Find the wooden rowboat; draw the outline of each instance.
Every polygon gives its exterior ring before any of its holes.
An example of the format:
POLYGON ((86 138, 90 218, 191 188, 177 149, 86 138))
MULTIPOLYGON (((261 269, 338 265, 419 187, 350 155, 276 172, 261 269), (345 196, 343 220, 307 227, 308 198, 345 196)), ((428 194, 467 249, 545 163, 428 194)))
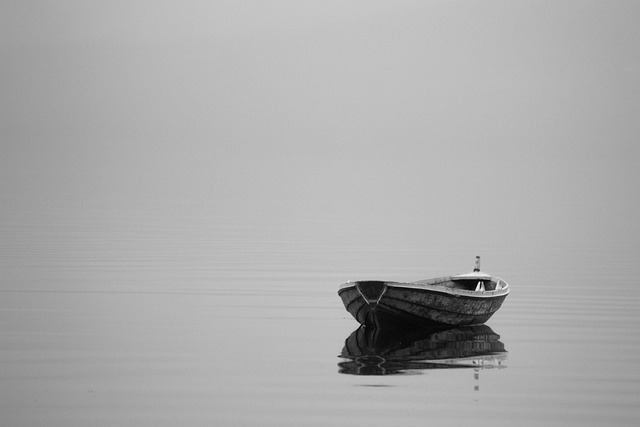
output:
POLYGON ((480 271, 480 257, 476 257, 476 264, 473 272, 452 276, 447 276, 407 283, 373 280, 348 282, 340 286, 338 292, 346 308, 360 324, 380 327, 386 324, 396 324, 403 323, 430 328, 449 328, 455 326, 481 324, 486 322, 501 306, 509 292, 509 285, 503 280, 495 276, 480 271))

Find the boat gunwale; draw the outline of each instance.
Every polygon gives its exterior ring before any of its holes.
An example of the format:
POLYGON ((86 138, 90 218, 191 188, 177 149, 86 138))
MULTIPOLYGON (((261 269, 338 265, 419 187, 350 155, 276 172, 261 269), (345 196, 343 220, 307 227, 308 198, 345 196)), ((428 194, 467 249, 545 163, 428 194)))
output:
POLYGON ((454 281, 455 276, 443 276, 445 277, 416 282, 398 282, 378 280, 369 280, 355 281, 344 283, 339 287, 338 292, 354 287, 361 282, 373 281, 384 283, 387 287, 419 290, 436 292, 456 296, 461 296, 473 298, 493 298, 501 296, 505 296, 509 294, 509 286, 507 282, 495 276, 490 276, 490 278, 483 280, 489 280, 498 283, 502 283, 502 288, 498 290, 480 291, 453 288, 438 284, 443 282, 454 281), (430 283, 419 283, 421 282, 432 282, 430 283))

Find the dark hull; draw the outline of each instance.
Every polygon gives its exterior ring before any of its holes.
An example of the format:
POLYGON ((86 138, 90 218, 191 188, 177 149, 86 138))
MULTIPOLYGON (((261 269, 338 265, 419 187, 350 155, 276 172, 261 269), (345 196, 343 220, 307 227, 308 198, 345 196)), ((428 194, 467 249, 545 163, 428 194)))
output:
POLYGON ((444 292, 441 288, 425 286, 421 288, 403 286, 403 284, 392 282, 354 282, 354 285, 341 288, 338 292, 346 308, 360 324, 374 326, 407 324, 430 328, 445 328, 455 326, 472 325, 485 323, 500 307, 508 293, 479 293, 451 290, 444 292))

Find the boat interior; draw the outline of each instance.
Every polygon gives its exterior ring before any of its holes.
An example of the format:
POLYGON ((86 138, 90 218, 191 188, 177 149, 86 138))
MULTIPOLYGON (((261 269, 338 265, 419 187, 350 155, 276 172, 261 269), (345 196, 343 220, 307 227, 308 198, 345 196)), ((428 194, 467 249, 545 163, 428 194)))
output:
POLYGON ((459 289, 469 291, 493 291, 505 289, 509 286, 501 279, 487 275, 483 275, 479 277, 459 277, 461 276, 445 277, 418 281, 413 283, 427 285, 438 285, 448 287, 454 289, 459 289))
POLYGON ((460 279, 452 280, 446 286, 456 289, 462 289, 470 291, 490 291, 499 290, 503 289, 506 285, 506 283, 499 279, 495 280, 479 279, 460 279))

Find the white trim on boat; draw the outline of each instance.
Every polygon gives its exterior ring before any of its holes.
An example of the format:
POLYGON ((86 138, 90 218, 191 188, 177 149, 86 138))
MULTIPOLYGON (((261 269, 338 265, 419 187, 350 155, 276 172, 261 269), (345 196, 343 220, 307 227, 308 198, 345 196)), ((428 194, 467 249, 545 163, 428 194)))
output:
MULTIPOLYGON (((477 298, 490 298, 502 295, 507 295, 509 292, 509 286, 507 282, 495 276, 490 276, 484 280, 496 282, 496 286, 500 287, 495 290, 487 290, 481 291, 452 288, 438 284, 448 279, 450 280, 457 276, 438 279, 434 279, 435 283, 430 280, 426 281, 432 283, 423 283, 417 282, 407 283, 403 282, 381 281, 388 287, 404 288, 411 289, 426 290, 460 296, 467 296, 477 298)), ((348 282, 340 285, 339 290, 355 287, 358 282, 348 282)))
POLYGON ((398 283, 387 285, 392 287, 394 286, 404 288, 426 290, 460 296, 468 296, 476 298, 491 298, 496 296, 505 295, 509 293, 508 285, 505 281, 494 277, 494 279, 500 280, 505 285, 501 289, 480 291, 459 289, 449 287, 436 284, 427 284, 427 285, 415 283, 398 283))

